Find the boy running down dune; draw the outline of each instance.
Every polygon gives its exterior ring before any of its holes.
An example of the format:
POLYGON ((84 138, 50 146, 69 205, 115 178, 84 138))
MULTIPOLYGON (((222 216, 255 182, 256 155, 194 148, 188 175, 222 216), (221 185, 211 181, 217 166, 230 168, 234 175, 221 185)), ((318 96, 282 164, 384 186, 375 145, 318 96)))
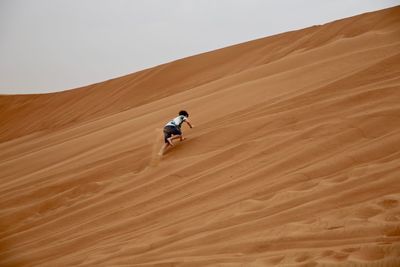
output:
POLYGON ((176 139, 180 139, 181 142, 185 139, 182 134, 181 127, 182 123, 185 122, 189 125, 190 128, 193 128, 193 126, 188 119, 189 115, 186 110, 182 110, 179 112, 179 116, 168 122, 165 126, 163 131, 164 133, 164 144, 161 149, 159 153, 160 156, 164 154, 165 151, 168 146, 174 146, 174 145, 172 141, 176 139))

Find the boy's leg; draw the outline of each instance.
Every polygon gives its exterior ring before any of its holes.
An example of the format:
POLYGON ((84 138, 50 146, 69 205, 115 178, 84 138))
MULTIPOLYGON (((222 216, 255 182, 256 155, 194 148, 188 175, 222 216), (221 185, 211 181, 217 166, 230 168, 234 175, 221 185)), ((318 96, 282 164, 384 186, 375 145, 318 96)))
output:
POLYGON ((164 154, 165 150, 169 145, 169 143, 164 143, 161 149, 158 154, 158 155, 162 156, 164 154))
POLYGON ((173 140, 177 139, 181 139, 181 141, 183 137, 181 136, 183 135, 174 135, 169 139, 173 140))
POLYGON ((172 143, 173 137, 173 136, 170 137, 166 139, 166 140, 170 146, 174 146, 173 141, 172 143))
POLYGON ((172 135, 171 137, 167 138, 167 140, 171 146, 175 146, 174 145, 172 141, 173 140, 177 139, 181 139, 182 141, 182 136, 180 135, 172 135))

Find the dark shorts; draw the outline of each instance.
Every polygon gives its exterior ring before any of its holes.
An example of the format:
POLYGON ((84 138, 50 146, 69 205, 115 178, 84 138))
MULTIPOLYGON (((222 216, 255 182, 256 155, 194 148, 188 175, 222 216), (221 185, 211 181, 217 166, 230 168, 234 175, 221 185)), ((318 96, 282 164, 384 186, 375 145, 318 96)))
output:
POLYGON ((180 135, 182 134, 180 129, 174 126, 165 126, 163 131, 164 133, 164 139, 165 143, 168 143, 167 139, 171 137, 173 135, 180 135))

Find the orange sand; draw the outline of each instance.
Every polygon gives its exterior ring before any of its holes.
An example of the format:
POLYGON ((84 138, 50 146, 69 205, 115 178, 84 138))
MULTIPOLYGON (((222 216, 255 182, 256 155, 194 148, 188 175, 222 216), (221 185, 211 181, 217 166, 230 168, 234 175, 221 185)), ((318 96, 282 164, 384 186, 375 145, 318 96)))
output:
POLYGON ((0 266, 262 266, 400 266, 400 6, 298 31, 273 36, 195 56, 87 87, 53 94, 0 97, 0 266), (196 128, 191 130, 184 126, 184 133, 188 139, 178 144, 161 159, 156 156, 161 144, 161 128, 181 109, 187 109, 196 128))

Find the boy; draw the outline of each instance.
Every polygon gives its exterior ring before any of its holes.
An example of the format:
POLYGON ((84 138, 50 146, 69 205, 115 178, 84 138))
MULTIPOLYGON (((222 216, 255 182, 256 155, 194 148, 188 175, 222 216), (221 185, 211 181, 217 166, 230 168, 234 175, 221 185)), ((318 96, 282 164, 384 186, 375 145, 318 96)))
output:
POLYGON ((189 115, 184 109, 179 112, 179 116, 175 118, 166 124, 163 131, 164 133, 164 142, 165 142, 161 149, 159 153, 159 155, 163 155, 165 151, 165 149, 169 146, 174 146, 172 140, 178 139, 179 138, 181 142, 185 139, 182 135, 181 126, 183 122, 185 122, 190 126, 188 127, 193 128, 193 126, 188 119, 189 115))

